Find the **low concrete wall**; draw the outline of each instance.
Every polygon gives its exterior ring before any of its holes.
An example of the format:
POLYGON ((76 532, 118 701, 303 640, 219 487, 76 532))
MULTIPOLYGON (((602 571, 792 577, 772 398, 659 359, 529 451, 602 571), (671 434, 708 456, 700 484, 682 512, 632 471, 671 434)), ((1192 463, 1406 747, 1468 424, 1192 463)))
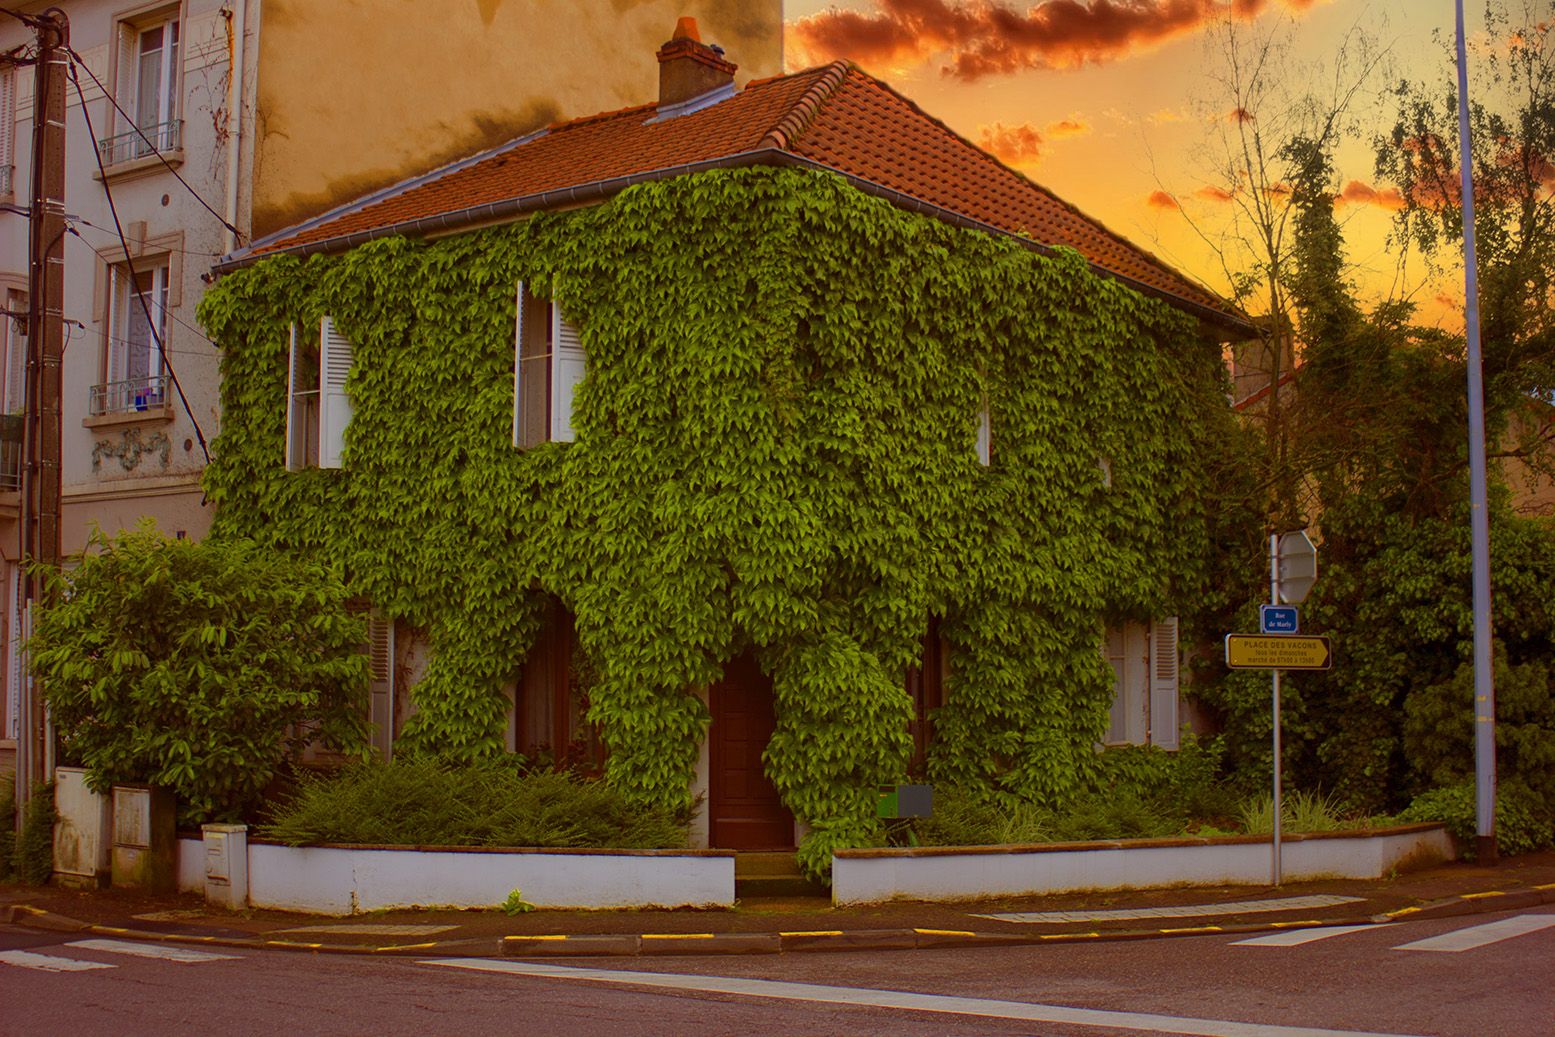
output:
MULTIPOLYGON (((514 849, 360 846, 292 846, 252 841, 248 845, 248 903, 253 907, 338 915, 403 907, 491 908, 500 906, 514 888, 520 889, 524 900, 540 908, 724 907, 734 903, 734 857, 732 851, 660 850, 514 849)), ((203 848, 198 841, 180 839, 179 888, 204 890, 203 848)))
MULTIPOLYGON (((840 906, 896 900, 950 900, 1188 884, 1269 884, 1271 849, 1268 837, 1223 837, 1131 840, 1009 846, 838 850, 833 859, 833 901, 840 906)), ((1399 866, 1419 866, 1453 857, 1452 839, 1440 825, 1421 824, 1368 831, 1287 835, 1282 841, 1282 873, 1287 882, 1323 878, 1375 878, 1399 866)))

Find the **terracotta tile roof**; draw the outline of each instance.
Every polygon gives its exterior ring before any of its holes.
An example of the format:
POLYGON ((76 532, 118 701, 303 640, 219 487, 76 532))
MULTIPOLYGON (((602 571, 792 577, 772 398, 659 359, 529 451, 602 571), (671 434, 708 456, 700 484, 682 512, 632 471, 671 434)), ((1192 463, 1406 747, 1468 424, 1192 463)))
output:
POLYGON ((648 105, 576 119, 387 190, 260 241, 218 265, 224 270, 279 251, 335 251, 388 232, 416 233, 517 216, 520 212, 601 198, 625 186, 629 179, 678 174, 692 167, 743 160, 758 163, 791 161, 828 167, 908 207, 1026 237, 1046 246, 1068 245, 1099 269, 1238 327, 1245 319, 1220 298, 971 144, 889 87, 844 61, 830 65, 755 82, 715 104, 670 118, 656 119, 656 106, 648 105))

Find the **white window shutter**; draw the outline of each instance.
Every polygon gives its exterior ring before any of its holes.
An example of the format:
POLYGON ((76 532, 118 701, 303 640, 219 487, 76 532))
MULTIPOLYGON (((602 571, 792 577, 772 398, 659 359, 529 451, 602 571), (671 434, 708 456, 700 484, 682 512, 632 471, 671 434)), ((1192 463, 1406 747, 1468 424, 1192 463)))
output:
MULTIPOLYGON (((7 565, 9 572, 7 623, 7 648, 8 656, 6 672, 7 694, 7 707, 5 719, 4 738, 17 739, 20 735, 20 704, 25 692, 26 673, 23 664, 23 639, 22 616, 24 604, 21 597, 22 587, 22 567, 15 562, 7 565)), ((0 829, 0 838, 8 837, 8 833, 0 829)))
POLYGON ((390 760, 392 753, 393 731, 394 660, 395 648, 393 620, 374 613, 369 618, 369 634, 368 653, 371 672, 369 719, 371 730, 371 741, 383 760, 390 760))
POLYGON ((991 461, 991 415, 986 395, 982 401, 979 417, 975 447, 978 460, 984 466, 988 466, 991 461))
POLYGON ((512 445, 515 449, 520 446, 522 407, 522 382, 521 375, 525 317, 525 296, 524 283, 521 279, 517 282, 516 295, 513 382, 512 445))
POLYGON ((346 429, 352 416, 352 405, 345 388, 352 362, 352 346, 348 339, 336 329, 333 319, 327 316, 321 319, 320 344, 320 402, 319 467, 340 469, 346 429))
MULTIPOLYGON (((26 408, 26 384, 28 337, 21 332, 22 322, 18 319, 5 318, 6 333, 5 408, 7 413, 16 414, 24 412, 26 408)), ((10 300, 12 310, 24 310, 19 294, 11 293, 10 300)))
POLYGON ((586 360, 578 329, 563 319, 559 305, 553 301, 551 308, 552 320, 551 441, 570 442, 575 439, 572 417, 572 408, 575 389, 586 375, 586 360))
POLYGON ((301 417, 297 405, 297 396, 300 374, 299 369, 298 330, 295 321, 289 327, 289 349, 286 405, 285 464, 287 470, 296 470, 303 466, 296 443, 300 430, 297 426, 301 417))
MULTIPOLYGON (((130 23, 122 22, 117 25, 118 42, 115 93, 113 100, 117 102, 117 108, 109 103, 107 125, 114 127, 114 134, 126 132, 132 127, 135 114, 136 89, 139 73, 138 49, 139 33, 130 23), (119 114, 119 108, 128 113, 128 117, 119 114)), ((105 162, 115 161, 140 152, 132 149, 123 154, 105 156, 105 162)))
MULTIPOLYGON (((10 167, 14 165, 15 96, 15 76, 12 67, 0 67, 0 167, 10 167)), ((15 193, 19 179, 14 169, 11 169, 11 193, 15 193)))
POLYGON ((1151 623, 1150 674, 1150 742, 1160 748, 1172 750, 1179 748, 1179 704, 1178 619, 1174 617, 1151 623))

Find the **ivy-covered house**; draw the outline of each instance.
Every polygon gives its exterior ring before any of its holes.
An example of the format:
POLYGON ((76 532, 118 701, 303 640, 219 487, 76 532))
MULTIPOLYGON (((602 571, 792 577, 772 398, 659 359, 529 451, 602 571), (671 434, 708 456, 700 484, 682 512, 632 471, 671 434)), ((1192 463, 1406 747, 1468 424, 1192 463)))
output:
POLYGON ((1103 741, 1176 744, 1176 616, 1206 580, 1205 473, 1228 421, 1219 343, 1246 329, 1208 292, 963 140, 882 82, 843 62, 733 88, 734 66, 685 26, 660 50, 660 102, 562 123, 340 208, 224 259, 201 316, 224 355, 223 428, 207 478, 218 534, 251 536, 291 552, 335 559, 381 621, 374 717, 383 747, 473 756, 513 750, 597 771, 644 800, 703 804, 695 832, 714 847, 793 847, 817 871, 832 847, 876 840, 875 787, 911 776, 1052 801, 1074 788, 1103 741))

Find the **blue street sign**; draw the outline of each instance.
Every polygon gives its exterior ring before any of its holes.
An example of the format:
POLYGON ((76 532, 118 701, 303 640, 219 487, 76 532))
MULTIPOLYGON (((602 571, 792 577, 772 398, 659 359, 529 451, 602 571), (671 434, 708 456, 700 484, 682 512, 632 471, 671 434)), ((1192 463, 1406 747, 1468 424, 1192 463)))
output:
POLYGON ((1260 629, 1262 634, 1293 634, 1298 632, 1298 609, 1293 606, 1280 606, 1264 604, 1260 606, 1260 629))

